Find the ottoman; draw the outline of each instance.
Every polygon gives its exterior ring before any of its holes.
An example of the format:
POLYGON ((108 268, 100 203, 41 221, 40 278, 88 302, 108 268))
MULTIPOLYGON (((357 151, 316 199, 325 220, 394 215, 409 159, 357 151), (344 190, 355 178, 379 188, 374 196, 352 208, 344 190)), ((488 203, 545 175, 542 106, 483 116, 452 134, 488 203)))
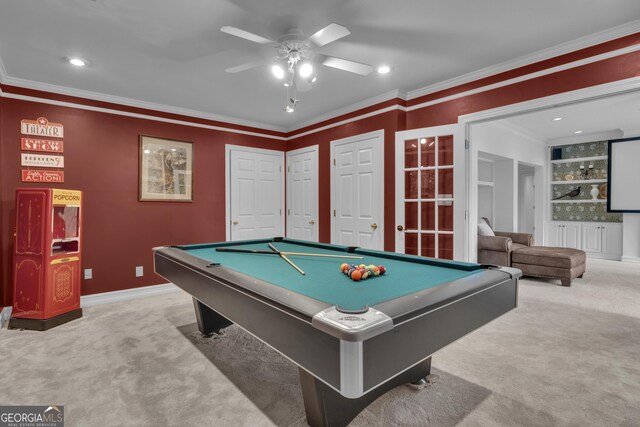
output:
POLYGON ((512 261, 511 266, 522 270, 523 275, 545 278, 560 279, 562 286, 570 286, 573 279, 581 277, 586 269, 586 255, 585 251, 569 248, 550 247, 538 246, 520 248, 512 252, 512 261))

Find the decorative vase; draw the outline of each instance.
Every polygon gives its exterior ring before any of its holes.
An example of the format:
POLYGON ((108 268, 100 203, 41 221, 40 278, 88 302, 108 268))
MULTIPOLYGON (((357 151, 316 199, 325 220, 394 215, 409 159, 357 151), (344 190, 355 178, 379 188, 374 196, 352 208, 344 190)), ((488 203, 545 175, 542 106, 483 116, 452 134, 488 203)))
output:
POLYGON ((592 196, 592 200, 597 200, 599 193, 599 185, 597 184, 591 184, 592 188, 590 192, 591 196, 592 196))

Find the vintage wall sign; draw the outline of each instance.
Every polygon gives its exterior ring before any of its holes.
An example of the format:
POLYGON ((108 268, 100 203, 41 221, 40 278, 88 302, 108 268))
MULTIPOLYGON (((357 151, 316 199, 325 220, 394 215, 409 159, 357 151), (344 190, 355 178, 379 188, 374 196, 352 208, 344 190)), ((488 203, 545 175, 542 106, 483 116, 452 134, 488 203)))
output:
POLYGON ((39 154, 25 153, 21 153, 21 166, 44 167, 49 167, 64 168, 64 156, 52 155, 39 154))
POLYGON ((21 149, 25 151, 49 152, 56 153, 64 153, 64 145, 62 140, 36 139, 38 138, 21 138, 21 149))
POLYGON ((40 170, 22 170, 22 182, 59 183, 64 183, 64 171, 40 170))
POLYGON ((46 118, 40 116, 37 120, 31 120, 25 119, 21 120, 21 133, 25 135, 33 135, 50 137, 63 138, 64 134, 64 129, 62 124, 49 122, 46 118))

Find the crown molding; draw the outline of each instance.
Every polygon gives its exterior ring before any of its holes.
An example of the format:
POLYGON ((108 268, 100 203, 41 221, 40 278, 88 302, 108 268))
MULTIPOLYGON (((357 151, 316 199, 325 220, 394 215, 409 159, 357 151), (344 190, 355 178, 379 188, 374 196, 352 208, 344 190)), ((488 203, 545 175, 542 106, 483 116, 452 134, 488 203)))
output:
POLYGON ((4 92, 2 95, 3 98, 15 99, 26 101, 35 102, 66 107, 99 112, 117 115, 144 119, 193 127, 247 135, 283 141, 287 141, 287 137, 273 135, 266 133, 255 132, 229 127, 219 126, 204 124, 192 121, 179 120, 167 118, 155 115, 149 115, 131 112, 118 109, 112 109, 83 104, 54 100, 47 98, 41 98, 4 92))
POLYGON ((407 100, 416 98, 488 77, 517 68, 559 56, 629 35, 640 32, 640 20, 636 20, 631 22, 567 42, 526 55, 478 70, 450 79, 421 88, 407 92, 407 100))
POLYGON ((296 125, 288 130, 289 133, 294 133, 298 130, 303 128, 348 114, 361 109, 365 108, 393 99, 399 98, 406 101, 407 93, 399 89, 395 89, 370 98, 365 99, 350 105, 338 109, 320 116, 307 120, 296 125))
POLYGON ((28 80, 7 76, 2 83, 8 85, 28 89, 38 90, 52 93, 111 103, 120 105, 176 114, 191 117, 256 128, 263 130, 269 130, 279 132, 287 132, 286 128, 263 123, 246 120, 177 107, 138 100, 96 92, 28 80))

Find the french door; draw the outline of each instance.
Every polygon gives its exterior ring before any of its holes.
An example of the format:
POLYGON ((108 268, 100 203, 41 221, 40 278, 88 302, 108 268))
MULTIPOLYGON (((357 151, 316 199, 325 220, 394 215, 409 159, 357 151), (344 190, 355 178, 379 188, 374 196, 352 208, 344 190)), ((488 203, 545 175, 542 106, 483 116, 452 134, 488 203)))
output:
POLYGON ((466 162, 464 144, 464 129, 462 125, 449 125, 423 129, 398 132, 396 138, 396 252, 446 259, 467 259, 465 254, 466 162))

